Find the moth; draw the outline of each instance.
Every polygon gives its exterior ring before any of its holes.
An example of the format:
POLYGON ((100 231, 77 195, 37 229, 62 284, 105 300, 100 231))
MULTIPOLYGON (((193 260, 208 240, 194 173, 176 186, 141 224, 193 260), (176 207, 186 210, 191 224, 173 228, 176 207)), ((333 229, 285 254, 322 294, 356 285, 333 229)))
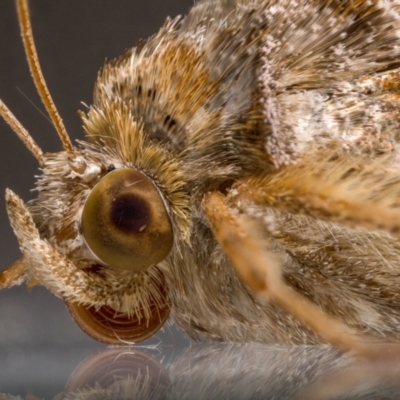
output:
POLYGON ((156 34, 102 68, 95 84, 93 105, 80 113, 87 138, 73 145, 57 112, 41 72, 32 33, 27 0, 17 0, 18 15, 27 58, 36 87, 61 140, 63 151, 45 154, 2 101, 0 113, 38 161, 41 171, 36 184, 37 198, 27 203, 10 190, 5 191, 8 215, 22 252, 22 257, 0 273, 0 287, 39 283, 64 300, 74 321, 91 337, 109 344, 137 343, 155 334, 170 317, 192 338, 204 337, 223 341, 292 344, 327 343, 366 355, 379 354, 400 336, 399 270, 400 194, 399 159, 399 105, 400 1, 234 0, 204 0, 196 3, 185 18, 168 19, 156 34))

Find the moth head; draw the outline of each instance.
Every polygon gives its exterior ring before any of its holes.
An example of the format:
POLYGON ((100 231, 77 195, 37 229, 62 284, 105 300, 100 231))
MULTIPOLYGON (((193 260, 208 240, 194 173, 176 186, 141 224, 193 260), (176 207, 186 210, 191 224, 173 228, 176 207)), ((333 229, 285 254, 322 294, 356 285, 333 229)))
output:
MULTIPOLYGON (((76 148, 76 159, 71 162, 66 151, 42 155, 42 172, 37 181, 37 198, 25 204, 12 192, 7 193, 7 206, 11 223, 16 234, 23 254, 23 268, 24 280, 40 283, 65 300, 67 307, 73 318, 84 331, 98 340, 114 344, 140 341, 152 335, 162 326, 169 314, 168 284, 164 272, 170 262, 165 261, 169 258, 174 242, 174 219, 165 189, 144 171, 119 157, 114 147, 103 151, 101 145, 93 143, 82 143, 80 148, 76 148), (77 164, 85 166, 77 170, 77 164)), ((139 134, 131 117, 133 130, 129 134, 139 134)))
POLYGON ((42 172, 37 181, 37 198, 26 204, 13 192, 7 190, 6 201, 10 220, 24 257, 0 274, 0 288, 28 281, 42 284, 66 302, 68 310, 81 328, 95 339, 112 344, 141 341, 155 333, 168 318, 170 307, 167 272, 178 252, 178 243, 188 237, 190 223, 188 198, 180 165, 167 150, 149 141, 141 122, 134 120, 127 104, 114 102, 91 108, 87 114, 82 114, 84 127, 90 139, 76 147, 72 144, 54 105, 39 67, 32 34, 26 0, 17 0, 20 25, 28 60, 35 84, 60 137, 64 152, 44 154, 30 135, 0 100, 0 113, 40 163, 42 172))

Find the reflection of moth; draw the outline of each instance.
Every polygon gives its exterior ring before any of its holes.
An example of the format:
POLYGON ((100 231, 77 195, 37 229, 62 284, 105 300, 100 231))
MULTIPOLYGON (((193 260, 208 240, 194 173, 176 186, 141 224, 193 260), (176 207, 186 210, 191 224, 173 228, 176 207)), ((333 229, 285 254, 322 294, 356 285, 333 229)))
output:
MULTIPOLYGON (((141 349, 115 347, 106 349, 85 359, 72 373, 63 391, 53 398, 58 400, 131 399, 194 399, 198 400, 231 399, 315 399, 324 400, 341 398, 398 399, 399 377, 399 367, 397 362, 368 362, 355 359, 346 355, 342 356, 334 349, 321 346, 292 346, 288 347, 259 345, 205 344, 191 346, 181 353, 172 357, 165 357, 166 348, 158 347, 157 359, 141 349)), ((5 395, 4 400, 22 399, 5 395)))
POLYGON ((45 87, 36 58, 26 1, 18 0, 19 16, 28 59, 39 91, 65 148, 63 152, 44 154, 1 102, 1 113, 39 161, 43 171, 37 181, 38 198, 26 205, 12 192, 6 194, 9 217, 24 256, 0 274, 2 288, 27 281, 41 283, 66 301, 69 311, 82 329, 97 339, 109 343, 137 342, 150 336, 161 327, 169 315, 192 337, 202 336, 232 341, 296 344, 326 341, 346 349, 370 351, 361 333, 380 338, 397 338, 400 332, 398 256, 400 249, 396 236, 400 229, 398 155, 398 76, 400 5, 396 2, 311 1, 211 0, 198 3, 185 19, 168 20, 156 35, 103 68, 96 83, 94 105, 81 115, 89 140, 73 147, 45 87))
POLYGON ((150 355, 143 351, 131 351, 119 348, 108 349, 85 359, 75 370, 70 377, 67 384, 63 395, 58 397, 65 399, 125 399, 136 399, 136 398, 153 400, 160 399, 167 399, 170 390, 171 384, 168 374, 159 362, 150 355))

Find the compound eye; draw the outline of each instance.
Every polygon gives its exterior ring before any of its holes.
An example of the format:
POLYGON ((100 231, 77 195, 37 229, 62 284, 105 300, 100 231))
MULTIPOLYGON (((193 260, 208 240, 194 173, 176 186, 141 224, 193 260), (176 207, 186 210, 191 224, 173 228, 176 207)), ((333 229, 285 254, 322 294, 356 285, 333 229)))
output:
POLYGON ((138 272, 158 263, 168 255, 173 245, 173 235, 172 224, 160 194, 150 179, 139 171, 127 168, 113 171, 104 176, 91 191, 84 206, 81 220, 83 236, 88 246, 98 259, 113 268, 138 272))

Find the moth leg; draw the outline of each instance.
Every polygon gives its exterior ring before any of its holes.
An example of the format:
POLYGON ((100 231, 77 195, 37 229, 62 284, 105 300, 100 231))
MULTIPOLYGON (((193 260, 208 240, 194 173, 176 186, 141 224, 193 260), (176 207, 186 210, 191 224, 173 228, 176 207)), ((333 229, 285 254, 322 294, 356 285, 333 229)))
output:
POLYGON ((26 268, 25 261, 24 257, 21 258, 12 263, 12 264, 0 272, 0 289, 7 288, 12 286, 19 285, 29 279, 29 275, 26 268))
POLYGON ((328 315, 317 306, 286 284, 282 278, 281 266, 277 255, 266 248, 267 244, 265 239, 261 240, 251 231, 241 219, 233 215, 223 197, 220 193, 213 192, 206 195, 203 204, 205 213, 217 240, 232 262, 242 279, 260 300, 271 300, 307 326, 311 328, 324 340, 346 351, 351 350, 363 355, 382 355, 382 346, 371 346, 372 342, 342 322, 328 315))
POLYGON ((400 237, 400 177, 398 169, 394 167, 386 155, 377 160, 371 160, 343 155, 334 155, 331 152, 319 155, 313 154, 295 164, 284 167, 274 173, 262 174, 243 179, 236 183, 232 188, 229 195, 231 201, 245 213, 253 206, 271 207, 293 214, 301 214, 310 216, 317 219, 343 224, 352 227, 363 227, 373 230, 383 230, 400 237))

